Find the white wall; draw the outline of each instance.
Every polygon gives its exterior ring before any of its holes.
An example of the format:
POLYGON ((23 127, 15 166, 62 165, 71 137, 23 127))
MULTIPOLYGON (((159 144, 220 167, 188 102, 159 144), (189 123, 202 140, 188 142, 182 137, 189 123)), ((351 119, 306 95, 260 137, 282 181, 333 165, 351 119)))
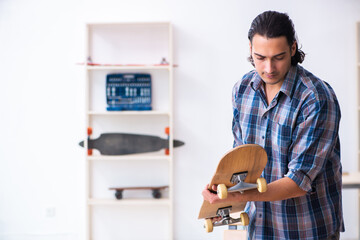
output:
MULTIPOLYGON (((84 186, 83 152, 77 145, 85 130, 84 111, 84 83, 81 70, 75 63, 83 61, 84 23, 100 21, 170 21, 174 24, 175 61, 179 66, 175 74, 175 137, 186 142, 185 146, 175 151, 175 239, 221 239, 223 229, 217 229, 211 234, 205 234, 202 228, 202 222, 196 219, 202 200, 201 191, 212 175, 217 161, 232 146, 231 123, 231 92, 233 84, 252 67, 246 60, 248 53, 247 31, 253 18, 258 14, 269 9, 288 12, 294 22, 300 41, 307 56, 303 65, 311 71, 331 84, 337 93, 342 109, 341 135, 343 168, 346 172, 357 168, 356 121, 356 87, 355 21, 360 21, 360 3, 355 0, 345 0, 292 1, 286 0, 220 1, 190 0, 174 1, 147 0, 117 1, 113 0, 89 1, 1 0, 0 6, 0 107, 2 114, 0 118, 0 193, 0 239, 79 239, 83 236, 84 186), (45 217, 47 209, 55 209, 55 218, 45 217)), ((346 231, 343 238, 356 238, 359 224, 357 219, 358 205, 355 191, 347 189, 344 193, 344 204, 346 231)))

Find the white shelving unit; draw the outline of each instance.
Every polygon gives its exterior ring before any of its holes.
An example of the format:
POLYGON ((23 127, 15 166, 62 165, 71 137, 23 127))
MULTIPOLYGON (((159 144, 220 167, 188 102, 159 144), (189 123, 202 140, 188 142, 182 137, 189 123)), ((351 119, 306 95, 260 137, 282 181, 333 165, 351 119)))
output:
POLYGON ((94 23, 86 24, 86 63, 89 56, 95 65, 85 64, 86 95, 86 126, 93 129, 92 139, 97 137, 103 132, 120 132, 140 134, 155 135, 166 138, 164 131, 165 127, 170 127, 169 140, 169 155, 165 155, 164 151, 146 154, 139 154, 116 156, 104 156, 95 150, 92 155, 87 155, 87 144, 85 140, 86 196, 86 232, 85 236, 86 240, 127 239, 173 239, 173 107, 173 60, 172 27, 169 22, 155 22, 151 23, 94 23), (105 91, 106 75, 111 73, 150 73, 152 80, 152 111, 106 111, 106 100, 105 91), (117 186, 123 187, 141 185, 165 185, 169 186, 162 199, 154 199, 146 196, 145 192, 140 194, 140 197, 131 195, 120 200, 115 199, 113 192, 107 188, 117 186), (168 64, 159 65, 164 57, 168 64), (139 231, 140 224, 143 230, 139 231))

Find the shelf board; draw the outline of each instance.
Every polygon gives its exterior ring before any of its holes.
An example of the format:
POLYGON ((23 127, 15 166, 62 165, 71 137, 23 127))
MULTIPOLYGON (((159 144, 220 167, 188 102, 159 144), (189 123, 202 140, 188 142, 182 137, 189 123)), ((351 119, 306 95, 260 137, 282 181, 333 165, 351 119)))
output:
POLYGON ((161 21, 157 22, 155 21, 153 22, 88 22, 86 25, 89 27, 109 27, 113 26, 117 27, 122 26, 127 26, 142 25, 147 26, 156 25, 160 25, 169 26, 170 24, 170 22, 166 21, 161 21))
POLYGON ((87 204, 93 206, 102 206, 106 205, 115 206, 137 206, 141 205, 142 206, 146 205, 153 206, 170 205, 170 201, 167 197, 163 199, 123 199, 119 200, 113 199, 88 199, 87 204))
POLYGON ((169 70, 171 69, 170 65, 123 65, 119 66, 115 65, 86 65, 86 69, 89 70, 169 70))
POLYGON ((132 115, 137 116, 148 115, 152 116, 161 115, 170 116, 170 112, 166 111, 158 111, 154 110, 156 111, 106 111, 108 112, 102 111, 88 111, 88 113, 86 114, 93 116, 130 116, 132 115))
POLYGON ((161 160, 170 161, 171 159, 171 157, 170 156, 162 155, 152 155, 148 156, 142 155, 141 156, 137 155, 129 155, 125 156, 87 156, 86 159, 90 161, 123 161, 132 160, 130 161, 139 160, 147 160, 145 161, 152 160, 161 160))

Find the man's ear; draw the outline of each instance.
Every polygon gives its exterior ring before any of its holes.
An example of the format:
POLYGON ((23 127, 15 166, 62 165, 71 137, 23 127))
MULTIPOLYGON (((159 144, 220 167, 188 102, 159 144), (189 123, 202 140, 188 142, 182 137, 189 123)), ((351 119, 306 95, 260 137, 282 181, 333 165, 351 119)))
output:
POLYGON ((249 42, 249 50, 251 56, 252 54, 252 45, 250 40, 249 42))
POLYGON ((296 52, 296 47, 297 43, 298 42, 294 41, 291 47, 291 57, 293 57, 294 56, 296 52))

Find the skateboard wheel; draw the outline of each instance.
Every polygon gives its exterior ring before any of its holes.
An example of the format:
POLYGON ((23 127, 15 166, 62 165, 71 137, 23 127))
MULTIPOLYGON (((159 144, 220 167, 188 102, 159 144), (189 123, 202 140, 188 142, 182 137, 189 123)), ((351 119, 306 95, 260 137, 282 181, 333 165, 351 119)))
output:
POLYGON ((120 200, 120 198, 121 200, 123 196, 122 195, 122 191, 119 190, 115 192, 115 195, 116 199, 120 200))
POLYGON ((257 181, 257 186, 258 186, 257 188, 260 193, 266 192, 267 190, 267 183, 265 179, 263 178, 258 178, 257 181))
POLYGON ((241 214, 240 212, 240 217, 242 225, 245 226, 249 225, 249 218, 247 213, 246 212, 242 212, 241 214))
POLYGON ((206 219, 205 222, 204 227, 207 233, 209 233, 213 231, 213 224, 211 219, 206 219))
POLYGON ((170 128, 168 127, 166 127, 165 130, 166 135, 170 135, 170 128))
POLYGON ((170 150, 169 149, 165 149, 165 155, 170 155, 170 150))
POLYGON ((162 194, 161 194, 160 190, 153 190, 152 192, 152 196, 156 199, 157 199, 161 198, 162 194))
POLYGON ((89 127, 87 129, 87 134, 88 136, 92 134, 92 129, 93 128, 89 127))
POLYGON ((217 194, 220 199, 225 199, 227 198, 227 194, 228 194, 227 188, 225 184, 219 184, 217 187, 217 194))

